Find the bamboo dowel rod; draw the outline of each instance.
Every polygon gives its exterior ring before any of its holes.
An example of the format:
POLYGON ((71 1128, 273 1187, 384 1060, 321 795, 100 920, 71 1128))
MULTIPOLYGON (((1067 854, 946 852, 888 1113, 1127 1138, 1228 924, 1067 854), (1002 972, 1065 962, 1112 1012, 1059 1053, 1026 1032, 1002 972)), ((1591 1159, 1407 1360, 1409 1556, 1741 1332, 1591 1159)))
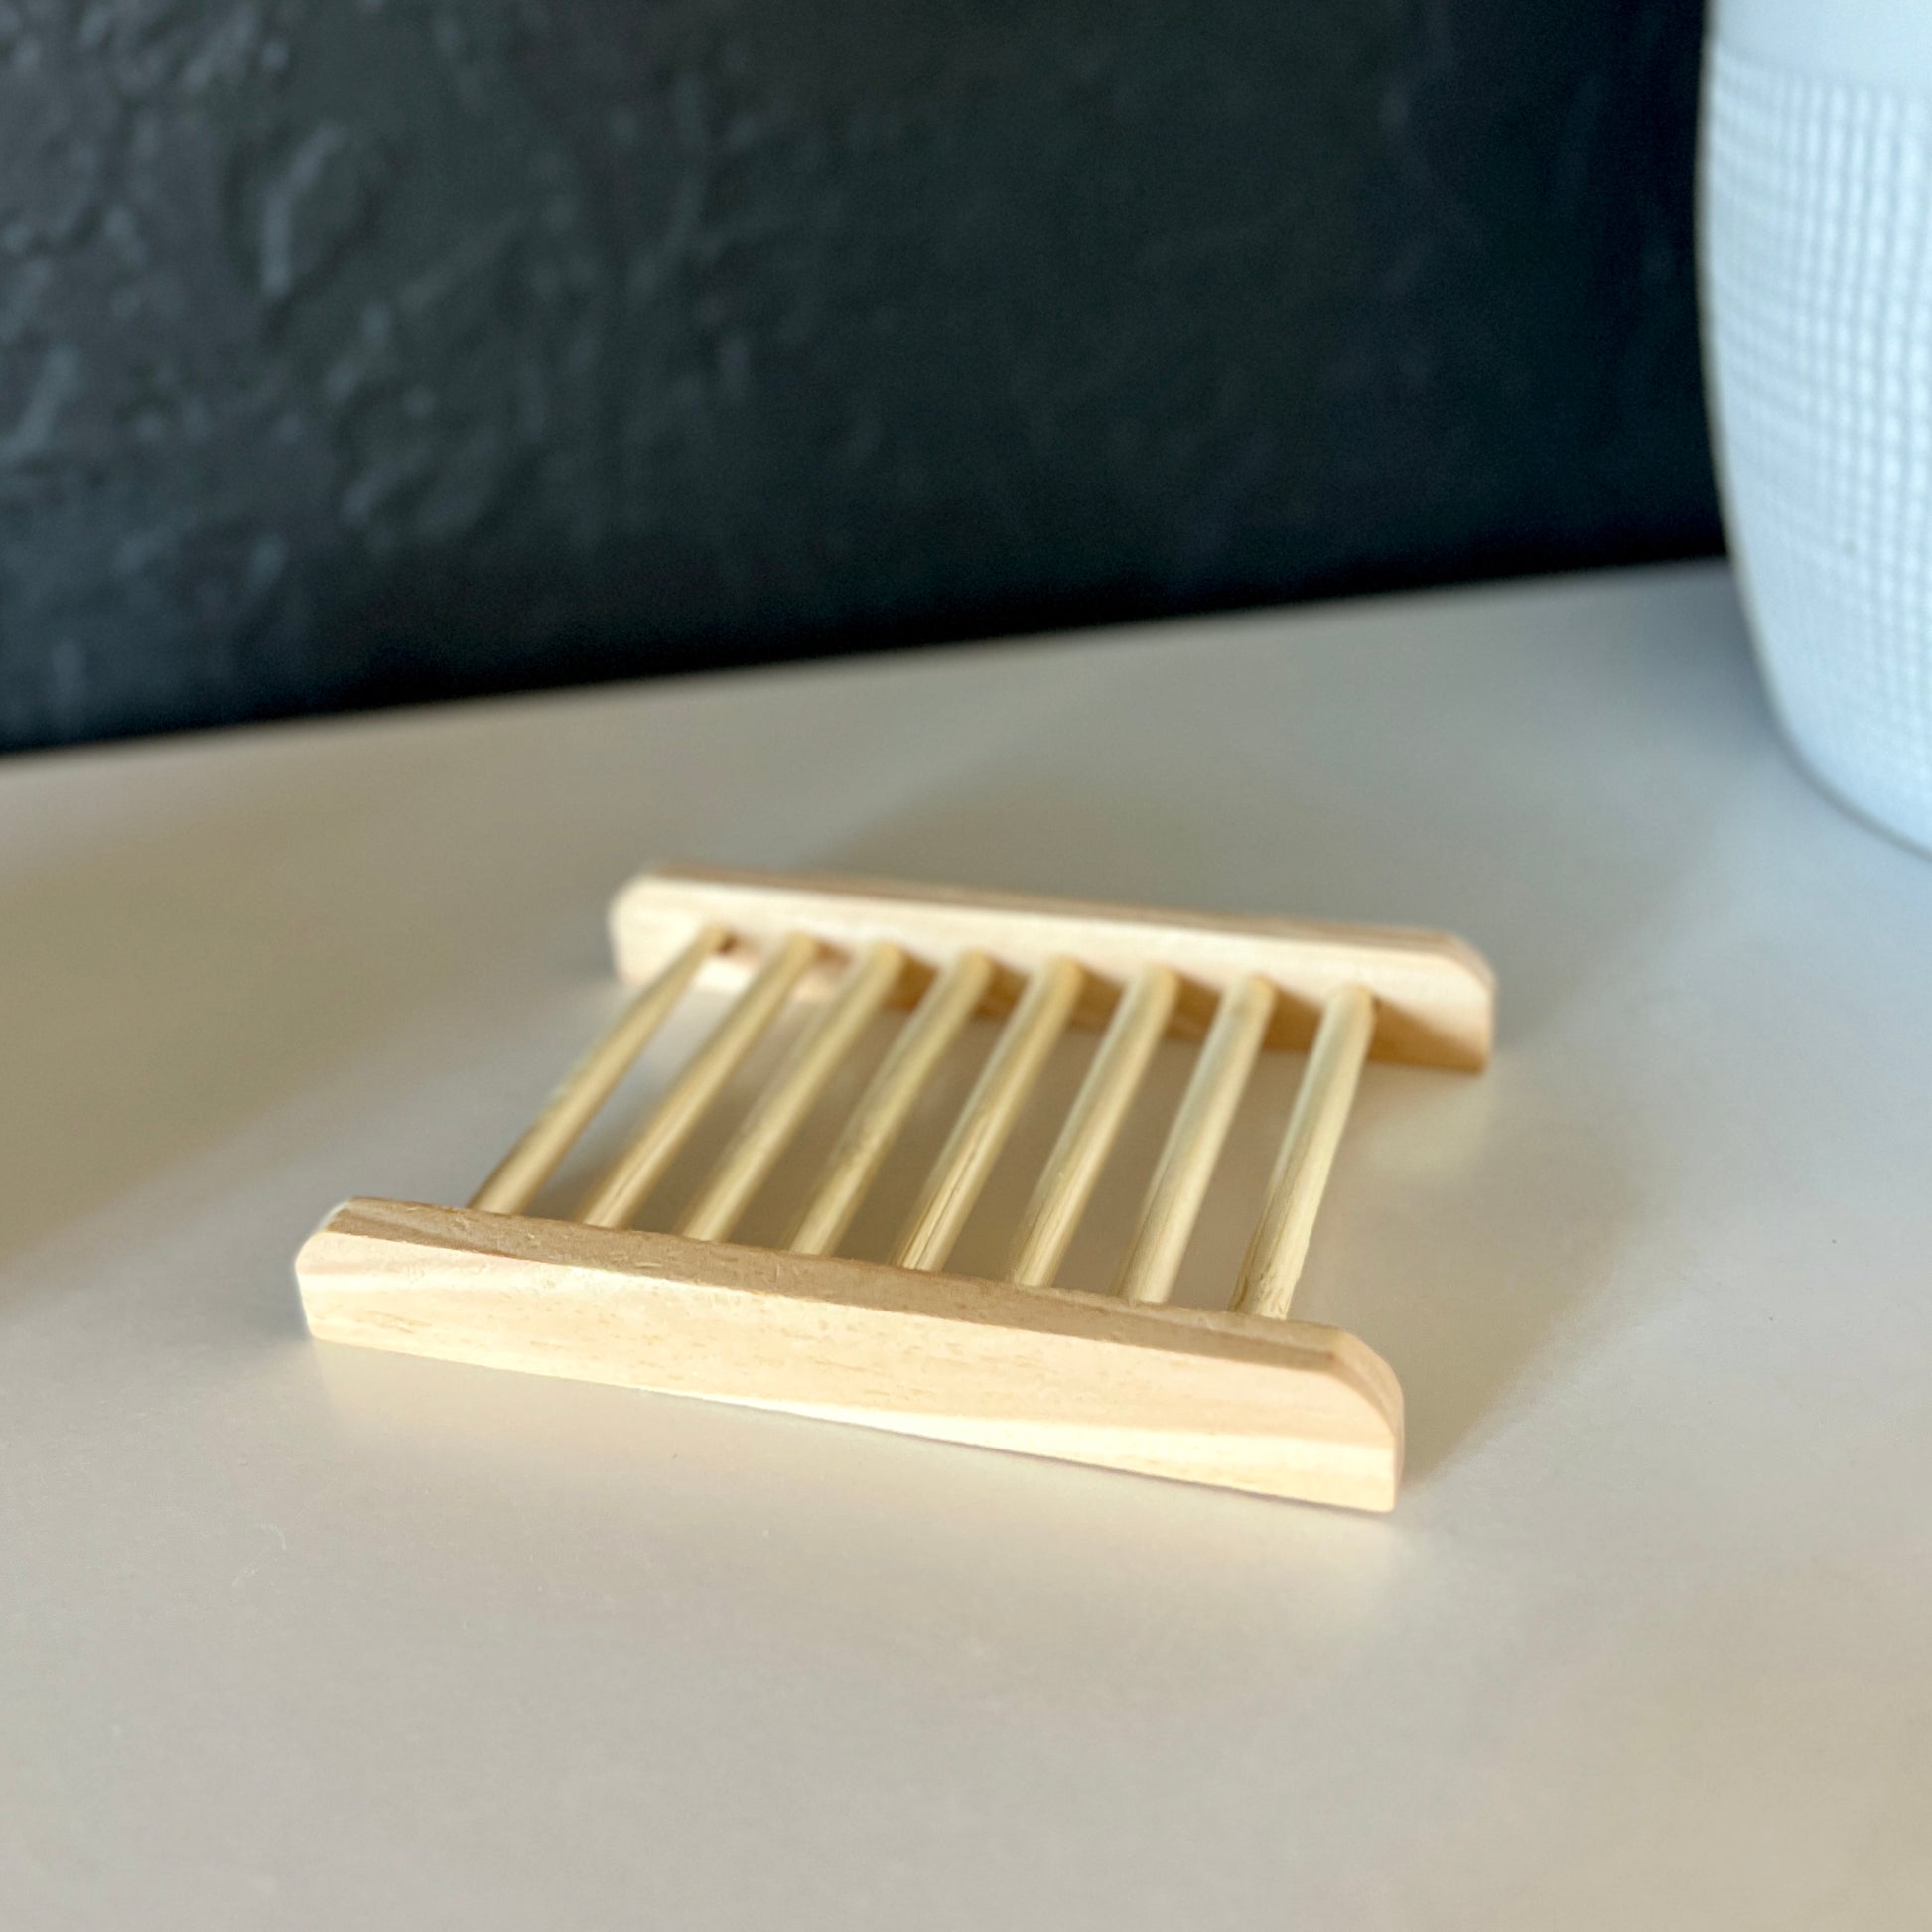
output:
POLYGON ((632 999, 607 1033, 566 1075, 533 1122, 469 1202, 472 1208, 507 1214, 519 1213, 525 1209, 657 1032, 707 959, 725 943, 728 935, 722 927, 708 926, 660 973, 632 999))
POLYGON ((904 972, 907 956, 897 945, 883 941, 866 948, 854 962, 837 992, 811 1023, 732 1138, 680 1221, 678 1232, 696 1240, 724 1241, 869 1025, 891 995, 904 972))
POLYGON ((1150 1183, 1137 1227, 1115 1282, 1116 1293, 1133 1302, 1165 1302, 1169 1298, 1210 1180, 1277 1001, 1274 989, 1257 975, 1246 975, 1234 982, 1223 995, 1150 1183))
POLYGON ((1067 957, 1051 958, 1035 974, 1011 1016, 932 1170, 894 1258, 899 1266, 932 1271, 942 1267, 1072 1012, 1085 980, 1082 967, 1067 957))
POLYGON ((1287 1316, 1306 1258, 1313 1225, 1350 1110, 1375 1025, 1375 1002, 1365 987, 1349 985, 1335 989, 1326 999, 1274 1173, 1263 1217, 1251 1242, 1233 1305, 1236 1311, 1278 1318, 1287 1316))
POLYGON ((810 1194, 787 1246, 799 1254, 832 1253, 881 1168, 900 1127, 944 1054, 982 1001, 993 978, 993 962, 983 953, 968 951, 955 956, 935 978, 863 1093, 810 1194))
POLYGON ((591 1226, 619 1227, 626 1224, 711 1105, 758 1042, 791 991, 819 955, 819 943, 805 934, 793 934, 771 953, 615 1163, 579 1217, 591 1226))
POLYGON ((1050 1286, 1071 1241, 1153 1056, 1170 1024, 1181 984, 1173 970, 1157 965, 1141 969, 1128 983, 1017 1231, 1006 1272, 1008 1279, 1025 1286, 1050 1286))

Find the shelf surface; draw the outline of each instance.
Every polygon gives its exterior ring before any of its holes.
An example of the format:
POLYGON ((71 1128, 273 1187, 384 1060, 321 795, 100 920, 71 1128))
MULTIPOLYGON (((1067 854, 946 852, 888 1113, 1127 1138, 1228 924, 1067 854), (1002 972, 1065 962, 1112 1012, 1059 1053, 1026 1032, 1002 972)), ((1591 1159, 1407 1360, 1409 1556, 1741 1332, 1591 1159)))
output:
MULTIPOLYGON (((21 1927, 667 1926, 1533 1929, 1922 1923, 1932 1870, 1921 1820, 1932 1713, 1932 866, 1850 820, 1807 786, 1774 736, 1725 573, 1693 566, 33 757, 0 767, 0 1531, 9 1636, 0 1653, 0 1921, 21 1927), (608 895, 650 859, 844 872, 1178 907, 1453 930, 1483 949, 1501 984, 1495 1060, 1480 1078, 1370 1066, 1295 1309, 1386 1356, 1407 1393, 1408 1474, 1393 1517, 1279 1504, 749 1411, 309 1342, 289 1257, 331 1204, 350 1194, 465 1200, 614 1003, 602 919, 608 895)), ((1182 1302, 1240 1259, 1204 1251, 1182 1302)))

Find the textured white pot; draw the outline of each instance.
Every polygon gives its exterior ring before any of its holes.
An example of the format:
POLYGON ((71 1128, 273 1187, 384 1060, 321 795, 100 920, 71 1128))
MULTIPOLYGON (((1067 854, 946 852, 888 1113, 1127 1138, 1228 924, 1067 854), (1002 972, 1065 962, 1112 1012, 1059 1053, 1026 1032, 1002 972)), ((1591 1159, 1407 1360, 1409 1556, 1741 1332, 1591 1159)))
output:
POLYGON ((1701 202, 1705 333, 1725 515, 1761 662, 1786 731, 1807 764, 1842 801, 1902 837, 1932 851, 1932 0, 1716 0, 1706 63, 1701 202))

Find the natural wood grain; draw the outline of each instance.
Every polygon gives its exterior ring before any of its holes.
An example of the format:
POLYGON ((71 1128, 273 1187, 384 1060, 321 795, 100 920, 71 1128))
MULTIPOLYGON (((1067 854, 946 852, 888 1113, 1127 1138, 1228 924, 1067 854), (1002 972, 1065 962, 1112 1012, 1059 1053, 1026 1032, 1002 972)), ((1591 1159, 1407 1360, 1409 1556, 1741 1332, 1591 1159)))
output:
POLYGON ((1085 979, 1079 964, 1064 958, 1049 961, 1035 975, 1007 1023, 930 1173, 895 1254, 898 1266, 936 1270, 944 1264, 1057 1039, 1061 1036, 1085 979))
POLYGON ((815 1015, 732 1138, 682 1217, 677 1231, 693 1239, 725 1240, 815 1104, 904 974, 906 954, 889 941, 869 946, 852 964, 836 996, 815 1015))
MULTIPOLYGON (((1280 993, 1267 1043, 1304 1050, 1311 1040, 1321 1005, 1339 985, 1362 984, 1377 1001, 1371 1056, 1473 1070, 1487 1060, 1493 1025, 1494 979, 1482 958, 1457 938, 1396 929, 1250 919, 867 881, 657 869, 630 882, 611 907, 613 938, 620 971, 632 980, 648 979, 702 924, 717 923, 763 943, 792 931, 810 931, 841 952, 890 939, 919 958, 941 960, 964 948, 982 949, 1002 964, 1001 997, 1054 956, 1075 958, 1095 976, 1075 1023, 1102 1026, 1113 1010, 1110 990, 1149 962, 1167 965, 1184 981, 1173 1030, 1199 1036, 1225 989, 1246 975, 1265 977, 1280 993)), ((745 970, 736 951, 718 962, 719 973, 745 970)))
POLYGON ((1049 1285, 1058 1269, 1158 1045, 1167 1032, 1179 990, 1178 978, 1170 969, 1159 965, 1141 968, 1126 988, 1018 1227, 1005 1274, 1020 1285, 1049 1285))
POLYGON ((969 949, 955 956, 931 984, 862 1095, 809 1195, 787 1246, 797 1254, 823 1255, 834 1249, 875 1178, 903 1123, 944 1054, 985 996, 996 972, 992 961, 982 952, 969 949))
POLYGON ((1256 975, 1235 981, 1223 998, 1156 1167, 1134 1234, 1116 1280, 1115 1292, 1129 1301, 1158 1304, 1168 1299, 1255 1059, 1265 1037, 1276 997, 1275 988, 1256 975))
POLYGON ((366 1199, 345 1204, 305 1244, 296 1265, 310 1330, 320 1339, 766 1408, 1167 1477, 1380 1511, 1393 1505, 1402 1454, 1401 1395, 1384 1363, 1354 1338, 1333 1329, 1199 1311, 1126 1306, 1107 1297, 974 1281, 872 1264, 366 1199))
POLYGON ((819 951, 818 941, 804 934, 792 934, 779 942, 616 1162, 584 1209, 580 1219, 593 1226, 620 1227, 629 1220, 708 1109, 760 1038, 800 977, 811 967, 819 951))
POLYGON ((724 928, 705 926, 626 1007, 600 1041, 567 1074, 530 1126, 472 1198, 473 1208, 509 1214, 526 1208, 665 1021, 704 963, 728 938, 724 928))
POLYGON ((1236 1310, 1271 1318, 1286 1317, 1304 1265, 1313 1225, 1354 1096, 1374 1024, 1372 997, 1361 987, 1348 987, 1330 994, 1297 1096, 1270 1187, 1264 1212, 1247 1253, 1233 1306, 1236 1310))

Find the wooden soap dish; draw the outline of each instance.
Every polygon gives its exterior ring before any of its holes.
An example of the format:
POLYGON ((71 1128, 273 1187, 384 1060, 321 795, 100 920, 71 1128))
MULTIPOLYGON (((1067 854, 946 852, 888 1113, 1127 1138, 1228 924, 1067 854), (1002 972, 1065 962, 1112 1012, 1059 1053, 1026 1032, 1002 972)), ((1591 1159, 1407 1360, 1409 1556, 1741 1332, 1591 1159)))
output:
POLYGON ((307 1241, 295 1262, 310 1332, 322 1339, 750 1405, 1274 1495, 1379 1510, 1393 1506, 1403 1457, 1402 1393, 1386 1363, 1347 1332, 1285 1318, 1365 1056, 1478 1070, 1492 1039, 1493 979, 1481 958, 1454 938, 1402 931, 1222 918, 865 882, 655 870, 630 883, 611 911, 618 971, 641 990, 465 1208, 352 1199, 307 1241), (1310 1052, 1276 1168, 1228 1313, 1166 1305, 1256 1054, 1267 1048, 1310 1052), (1057 1289, 1051 1284, 1157 1045, 1169 1034, 1202 1040, 1109 1296, 1057 1289), (715 1026, 571 1221, 532 1217, 530 1203, 700 973, 743 983, 715 1026), (1071 1024, 1105 1031, 1014 1236, 1001 1281, 945 1274, 946 1260, 1058 1036, 1071 1024), (976 1012, 1005 1022, 887 1264, 834 1253, 918 1096, 976 1012), (740 1217, 875 1018, 891 1007, 911 1009, 845 1124, 783 1249, 732 1244, 740 1217), (670 1233, 628 1225, 692 1133, 791 1000, 824 994, 670 1233))

